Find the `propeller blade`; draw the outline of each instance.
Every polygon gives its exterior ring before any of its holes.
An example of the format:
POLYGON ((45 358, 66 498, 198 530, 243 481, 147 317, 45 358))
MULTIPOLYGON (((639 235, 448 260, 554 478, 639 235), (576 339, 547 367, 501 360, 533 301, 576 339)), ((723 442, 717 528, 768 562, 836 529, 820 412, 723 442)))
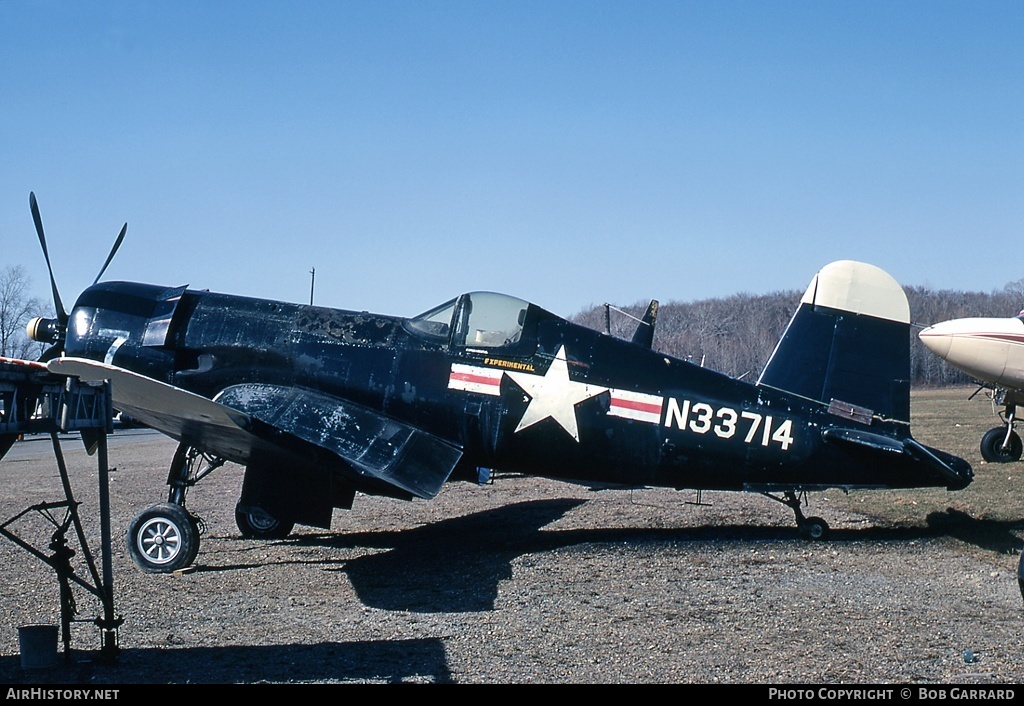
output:
POLYGON ((63 346, 62 342, 59 342, 46 349, 40 357, 37 362, 41 362, 44 363, 59 357, 63 350, 63 346))
POLYGON ((125 236, 128 224, 126 222, 123 226, 113 246, 111 251, 93 283, 95 285, 100 279, 114 257, 122 242, 125 236))
POLYGON ((55 307, 58 320, 62 326, 66 324, 69 318, 63 307, 53 273, 47 249, 39 210, 34 192, 30 192, 30 206, 35 226, 49 272, 50 279, 55 307))

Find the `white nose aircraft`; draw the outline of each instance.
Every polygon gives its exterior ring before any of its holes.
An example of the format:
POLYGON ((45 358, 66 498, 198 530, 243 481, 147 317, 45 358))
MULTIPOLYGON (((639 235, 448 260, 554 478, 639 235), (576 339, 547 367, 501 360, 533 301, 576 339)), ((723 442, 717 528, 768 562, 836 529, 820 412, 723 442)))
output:
POLYGON ((929 350, 952 365, 994 389, 996 402, 1004 407, 1002 415, 1003 425, 989 430, 981 440, 981 452, 984 459, 990 462, 1011 462, 1020 460, 1024 446, 1019 435, 1013 429, 1018 404, 1024 404, 1024 310, 1018 316, 1006 318, 964 318, 945 321, 926 328, 919 333, 919 338, 929 350))

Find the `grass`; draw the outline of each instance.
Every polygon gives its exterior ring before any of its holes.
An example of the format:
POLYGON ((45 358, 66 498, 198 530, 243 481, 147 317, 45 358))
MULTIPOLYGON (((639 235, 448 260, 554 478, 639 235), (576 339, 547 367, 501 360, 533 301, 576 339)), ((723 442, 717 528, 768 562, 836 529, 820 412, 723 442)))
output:
POLYGON ((1013 463, 988 463, 981 458, 980 441, 985 432, 1002 423, 985 392, 974 395, 975 388, 916 389, 911 396, 911 422, 913 435, 920 442, 968 460, 974 470, 975 479, 966 489, 952 492, 941 489, 922 489, 885 493, 885 501, 871 491, 833 498, 837 505, 847 504, 850 508, 900 527, 943 525, 947 532, 951 523, 1002 539, 992 540, 1019 547, 1019 542, 1009 533, 1024 529, 1024 461, 1013 463))

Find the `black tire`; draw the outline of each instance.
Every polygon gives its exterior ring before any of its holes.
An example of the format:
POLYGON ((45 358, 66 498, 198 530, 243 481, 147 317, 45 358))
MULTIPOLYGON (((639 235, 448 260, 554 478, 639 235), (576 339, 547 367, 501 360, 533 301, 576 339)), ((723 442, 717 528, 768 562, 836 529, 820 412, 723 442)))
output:
POLYGON ((1004 448, 1003 442, 1006 437, 1006 427, 999 427, 989 430, 983 437, 980 448, 982 456, 987 462, 1004 463, 1020 461, 1024 448, 1021 439, 1015 431, 1011 431, 1008 443, 1004 448))
POLYGON ((1018 565, 1018 583, 1021 594, 1024 600, 1024 552, 1022 552, 1018 565))
POLYGON ((235 514, 236 524, 244 538, 253 539, 281 539, 287 537, 295 526, 293 521, 275 518, 264 511, 257 509, 246 511, 236 506, 235 514))
POLYGON ((143 510, 130 524, 127 534, 127 547, 129 555, 135 564, 145 573, 169 573, 191 566, 198 555, 199 545, 199 530, 194 518, 181 506, 171 503, 162 503, 143 510))
POLYGON ((799 525, 799 531, 804 538, 815 541, 819 541, 824 540, 827 536, 829 531, 829 527, 826 521, 819 517, 808 517, 799 525))

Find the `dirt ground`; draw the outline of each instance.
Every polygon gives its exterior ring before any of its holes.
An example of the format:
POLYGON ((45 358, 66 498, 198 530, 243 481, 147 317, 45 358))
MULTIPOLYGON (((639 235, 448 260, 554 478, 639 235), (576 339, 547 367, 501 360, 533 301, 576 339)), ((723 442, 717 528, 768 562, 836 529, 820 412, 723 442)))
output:
MULTIPOLYGON (((981 435, 997 421, 988 401, 966 389, 914 393, 914 434, 919 440, 965 457, 974 467, 977 479, 964 491, 924 490, 813 493, 807 513, 825 517, 832 529, 826 542, 801 539, 788 508, 755 494, 710 493, 683 493, 667 490, 601 491, 523 477, 500 478, 490 485, 452 484, 430 502, 358 497, 352 511, 337 511, 332 532, 299 526, 287 540, 241 540, 233 515, 242 469, 227 465, 202 482, 189 494, 189 508, 203 517, 205 531, 195 569, 178 575, 147 575, 135 568, 125 551, 124 532, 135 513, 166 498, 165 478, 174 443, 146 429, 117 432, 109 442, 115 610, 122 619, 116 659, 103 660, 94 619, 102 613, 96 597, 75 586, 78 619, 71 629, 71 651, 61 650, 54 668, 23 669, 18 627, 60 623, 58 584, 53 569, 12 542, 0 537, 4 584, 0 624, 0 684, 371 683, 1013 684, 1024 682, 1024 603, 1016 575, 1024 530, 1024 464, 985 464, 978 450, 981 435)), ((51 442, 45 437, 20 441, 0 464, 0 523, 35 504, 62 498, 51 442)), ((99 554, 96 458, 85 456, 77 439, 62 443, 89 544, 99 554)), ((34 511, 6 526, 45 552, 54 526, 34 511)), ((87 576, 81 551, 71 559, 77 575, 87 576)))

